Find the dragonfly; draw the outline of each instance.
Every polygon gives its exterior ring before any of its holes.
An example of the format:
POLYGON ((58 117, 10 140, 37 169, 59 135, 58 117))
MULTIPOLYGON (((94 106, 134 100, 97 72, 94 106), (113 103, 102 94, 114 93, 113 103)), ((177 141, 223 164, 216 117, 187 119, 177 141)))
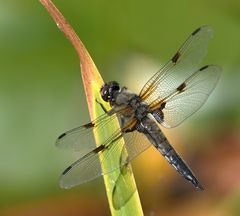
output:
POLYGON ((118 82, 112 81, 105 83, 99 90, 99 94, 103 102, 97 101, 105 113, 89 123, 68 131, 60 135, 56 142, 57 147, 64 148, 68 148, 79 152, 79 159, 65 169, 60 178, 60 186, 63 188, 70 188, 122 168, 137 156, 151 146, 155 147, 167 161, 181 175, 198 189, 203 190, 203 187, 193 172, 169 142, 159 126, 167 128, 173 128, 177 126, 194 113, 204 104, 215 87, 220 77, 221 72, 221 68, 216 65, 199 66, 207 51, 208 42, 213 37, 213 29, 209 26, 202 26, 193 32, 168 62, 161 67, 146 83, 141 90, 139 94, 135 94, 126 87, 121 87, 118 82), (107 134, 106 138, 97 146, 89 144, 94 142, 94 132, 104 133, 106 127, 113 125, 116 120, 119 122, 120 127, 111 134, 107 134), (103 163, 107 160, 121 148, 118 161, 102 169, 103 163), (107 110, 104 106, 104 103, 108 103, 112 109, 107 110), (137 139, 138 135, 142 136, 147 140, 137 139), (121 142, 123 138, 126 142, 121 142))

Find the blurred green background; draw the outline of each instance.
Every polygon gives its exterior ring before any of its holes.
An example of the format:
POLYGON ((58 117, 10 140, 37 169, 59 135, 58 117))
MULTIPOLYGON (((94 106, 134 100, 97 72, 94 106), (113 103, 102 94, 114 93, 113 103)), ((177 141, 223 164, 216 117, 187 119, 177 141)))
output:
MULTIPOLYGON (((69 1, 54 0, 55 3, 75 29, 89 51, 105 81, 115 80, 135 91, 139 91, 144 82, 165 62, 170 58, 193 30, 202 25, 207 24, 212 25, 216 33, 210 42, 208 54, 203 63, 220 64, 224 70, 217 87, 203 108, 178 128, 164 131, 173 145, 184 157, 205 187, 205 192, 198 192, 172 169, 157 151, 150 149, 133 162, 133 168, 145 215, 162 215, 166 216, 183 215, 209 215, 213 216, 240 215, 240 108, 240 1, 233 0, 193 1, 188 0, 176 1, 166 1, 158 0, 146 1, 132 0, 112 1, 107 0, 69 1)), ((70 190, 63 190, 58 187, 58 178, 63 169, 77 158, 77 155, 56 149, 54 145, 55 140, 62 132, 85 123, 89 120, 87 107, 80 74, 78 58, 73 48, 56 26, 49 15, 38 1, 20 0, 0 0, 0 7, 0 139, 0 215, 59 215, 110 215, 102 179, 97 180, 70 190)))

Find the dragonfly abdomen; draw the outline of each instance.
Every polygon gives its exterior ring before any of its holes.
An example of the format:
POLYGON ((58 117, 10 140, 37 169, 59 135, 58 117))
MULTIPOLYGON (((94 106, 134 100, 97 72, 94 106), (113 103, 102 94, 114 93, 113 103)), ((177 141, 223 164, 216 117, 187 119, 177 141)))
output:
POLYGON ((143 133, 146 135, 149 140, 154 146, 177 171, 186 179, 192 183, 195 187, 200 189, 203 190, 203 188, 191 170, 181 157, 178 154, 170 144, 169 142, 160 129, 155 121, 147 117, 145 118, 144 118, 141 124, 144 128, 145 129, 143 133))
MULTIPOLYGON (((172 148, 166 155, 162 154, 171 165, 186 179, 192 183, 195 187, 200 189, 203 190, 203 188, 188 166, 187 165, 174 149, 172 148)), ((159 147, 158 150, 160 151, 159 147)))

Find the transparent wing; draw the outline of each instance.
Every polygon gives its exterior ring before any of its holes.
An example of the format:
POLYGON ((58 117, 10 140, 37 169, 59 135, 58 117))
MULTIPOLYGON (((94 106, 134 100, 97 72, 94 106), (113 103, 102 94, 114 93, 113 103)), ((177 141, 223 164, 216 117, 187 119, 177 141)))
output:
POLYGON ((141 137, 141 142, 138 142, 138 132, 133 132, 129 133, 126 137, 126 143, 122 142, 122 134, 121 130, 118 130, 110 136, 107 140, 98 147, 81 158, 74 163, 65 170, 61 176, 60 181, 60 186, 63 188, 70 188, 75 186, 89 181, 94 179, 99 176, 109 173, 117 169, 122 167, 127 164, 134 158, 139 154, 148 148, 151 144, 147 142, 143 142, 141 137), (125 152, 124 147, 125 147, 127 151, 128 157, 122 155, 123 152, 125 152), (103 163, 106 161, 107 159, 107 163, 103 163), (127 158, 127 160, 123 159, 127 158), (118 158, 118 160, 115 159, 118 158))
POLYGON ((168 63, 163 66, 158 72, 149 79, 142 89, 140 93, 140 97, 148 103, 154 101, 160 97, 164 98, 168 95, 175 89, 188 77, 198 69, 200 63, 207 52, 207 48, 209 39, 213 36, 213 29, 209 26, 204 26, 197 29, 193 32, 168 63))
POLYGON ((136 156, 143 151, 152 145, 150 143, 142 133, 134 132, 132 133, 134 134, 126 134, 125 138, 126 142, 125 148, 122 149, 120 160, 120 164, 122 164, 119 175, 115 181, 115 184, 112 193, 112 199, 113 207, 118 210, 119 209, 125 205, 131 198, 134 194, 136 190, 136 187, 135 182, 129 180, 132 176, 132 170, 129 162, 136 156))
MULTIPOLYGON (((65 170, 62 174, 60 180, 60 186, 63 188, 70 188, 79 184, 81 184, 91 180, 101 175, 102 175, 103 172, 101 168, 101 161, 103 160, 107 160, 110 155, 115 153, 117 144, 120 143, 121 137, 122 135, 120 130, 118 130, 113 134, 103 143, 79 159, 67 168, 65 170)), ((111 168, 108 169, 111 170, 111 168)))
POLYGON ((200 69, 183 82, 174 90, 166 97, 163 99, 158 99, 152 102, 150 106, 154 116, 158 121, 159 123, 168 128, 177 126, 183 121, 190 116, 195 112, 202 106, 209 96, 215 87, 219 79, 221 72, 221 68, 217 66, 211 65, 209 66, 205 66, 200 69))
POLYGON ((94 131, 98 132, 99 133, 104 134, 105 128, 110 126, 116 121, 117 117, 117 113, 114 114, 110 116, 106 113, 89 123, 76 128, 70 130, 62 134, 57 138, 56 142, 56 146, 60 148, 67 149, 73 149, 74 151, 78 151, 80 157, 95 149, 96 147, 94 135, 94 131))

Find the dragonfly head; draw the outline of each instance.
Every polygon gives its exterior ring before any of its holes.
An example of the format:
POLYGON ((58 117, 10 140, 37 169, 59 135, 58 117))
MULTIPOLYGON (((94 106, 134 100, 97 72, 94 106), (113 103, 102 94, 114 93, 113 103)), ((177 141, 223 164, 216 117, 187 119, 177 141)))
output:
POLYGON ((100 91, 102 99, 107 102, 111 101, 110 102, 114 100, 114 93, 119 91, 120 89, 119 84, 115 81, 111 81, 107 83, 106 83, 102 86, 100 91))

